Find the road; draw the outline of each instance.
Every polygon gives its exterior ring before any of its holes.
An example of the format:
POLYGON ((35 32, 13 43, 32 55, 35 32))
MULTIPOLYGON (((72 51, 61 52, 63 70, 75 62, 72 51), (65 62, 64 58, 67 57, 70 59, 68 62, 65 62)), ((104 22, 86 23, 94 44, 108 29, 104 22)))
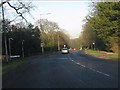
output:
POLYGON ((64 54, 58 53, 50 55, 40 56, 41 57, 36 57, 30 60, 28 60, 27 64, 21 67, 20 67, 14 71, 15 72, 5 76, 3 76, 3 88, 117 88, 118 86, 118 62, 116 61, 100 59, 90 56, 82 54, 80 51, 73 51, 68 54, 64 54))

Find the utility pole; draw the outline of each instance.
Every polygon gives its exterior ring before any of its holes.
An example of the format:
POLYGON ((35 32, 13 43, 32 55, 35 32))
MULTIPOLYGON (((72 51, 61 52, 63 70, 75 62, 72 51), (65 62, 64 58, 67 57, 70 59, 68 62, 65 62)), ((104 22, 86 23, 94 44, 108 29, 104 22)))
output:
POLYGON ((24 40, 22 40, 22 56, 24 59, 24 40))
POLYGON ((57 31, 58 33, 58 51, 60 51, 60 44, 59 35, 59 31, 57 31))
POLYGON ((3 23, 2 30, 3 28, 5 42, 5 52, 6 58, 6 62, 8 62, 8 53, 7 44, 6 31, 5 24, 4 11, 3 3, 4 3, 2 0, 2 12, 3 22, 2 20, 3 23))
POLYGON ((11 40, 13 40, 13 38, 9 38, 9 60, 11 60, 11 40))

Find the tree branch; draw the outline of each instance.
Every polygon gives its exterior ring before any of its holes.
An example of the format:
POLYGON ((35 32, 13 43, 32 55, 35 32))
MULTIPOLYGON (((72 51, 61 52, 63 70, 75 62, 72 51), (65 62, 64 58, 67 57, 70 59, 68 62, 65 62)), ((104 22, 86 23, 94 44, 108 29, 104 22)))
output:
POLYGON ((21 16, 28 24, 28 21, 24 18, 23 13, 19 12, 19 10, 24 8, 24 6, 26 5, 22 4, 22 7, 17 8, 13 6, 8 2, 7 2, 9 6, 15 10, 18 15, 19 13, 20 18, 21 16))
POLYGON ((9 1, 11 0, 7 0, 3 2, 1 2, 0 7, 4 4, 8 2, 9 1))

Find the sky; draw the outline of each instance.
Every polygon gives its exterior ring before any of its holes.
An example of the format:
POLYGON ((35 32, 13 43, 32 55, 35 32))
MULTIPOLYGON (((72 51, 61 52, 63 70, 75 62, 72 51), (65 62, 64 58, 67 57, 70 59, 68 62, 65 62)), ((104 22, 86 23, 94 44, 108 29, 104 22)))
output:
POLYGON ((31 15, 30 17, 29 15, 25 16, 26 19, 33 24, 38 20, 40 19, 40 14, 42 14, 41 17, 41 19, 47 19, 51 21, 56 22, 59 26, 61 28, 65 30, 70 36, 70 38, 75 38, 79 37, 80 33, 82 30, 82 26, 84 23, 83 21, 85 18, 89 13, 89 8, 90 2, 85 1, 81 0, 83 1, 42 1, 34 0, 36 1, 32 1, 33 5, 35 6, 33 10, 32 8, 31 15), (47 15, 46 15, 47 13, 51 13, 47 15))
POLYGON ((69 34, 71 38, 75 38, 79 37, 80 33, 82 30, 82 26, 84 23, 83 21, 85 18, 89 13, 89 7, 87 7, 91 4, 89 2, 85 2, 81 1, 83 2, 78 1, 80 2, 76 1, 70 1, 64 2, 66 1, 59 2, 55 1, 47 2, 34 1, 33 4, 37 6, 37 10, 36 8, 33 12, 35 13, 31 15, 34 16, 34 20, 36 21, 36 20, 40 19, 40 13, 41 14, 44 14, 42 15, 41 16, 41 18, 48 19, 48 20, 56 22, 59 26, 61 28, 66 30, 69 34), (49 14, 47 16, 47 13, 51 13, 49 14))

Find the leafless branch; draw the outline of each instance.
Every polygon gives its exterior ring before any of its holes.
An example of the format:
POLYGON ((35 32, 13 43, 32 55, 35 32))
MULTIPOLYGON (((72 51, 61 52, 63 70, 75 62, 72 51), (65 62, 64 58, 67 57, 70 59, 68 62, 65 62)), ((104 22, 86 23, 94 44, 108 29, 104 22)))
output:
POLYGON ((1 2, 0 7, 4 4, 8 2, 9 1, 11 0, 7 0, 3 2, 1 2))
POLYGON ((28 23, 28 21, 24 18, 23 13, 19 12, 19 10, 25 8, 25 6, 21 1, 22 6, 17 8, 13 6, 8 2, 7 2, 9 6, 15 10, 17 14, 21 17, 28 23))
POLYGON ((12 20, 5 24, 6 25, 10 24, 11 22, 15 21, 18 16, 16 17, 12 20))

